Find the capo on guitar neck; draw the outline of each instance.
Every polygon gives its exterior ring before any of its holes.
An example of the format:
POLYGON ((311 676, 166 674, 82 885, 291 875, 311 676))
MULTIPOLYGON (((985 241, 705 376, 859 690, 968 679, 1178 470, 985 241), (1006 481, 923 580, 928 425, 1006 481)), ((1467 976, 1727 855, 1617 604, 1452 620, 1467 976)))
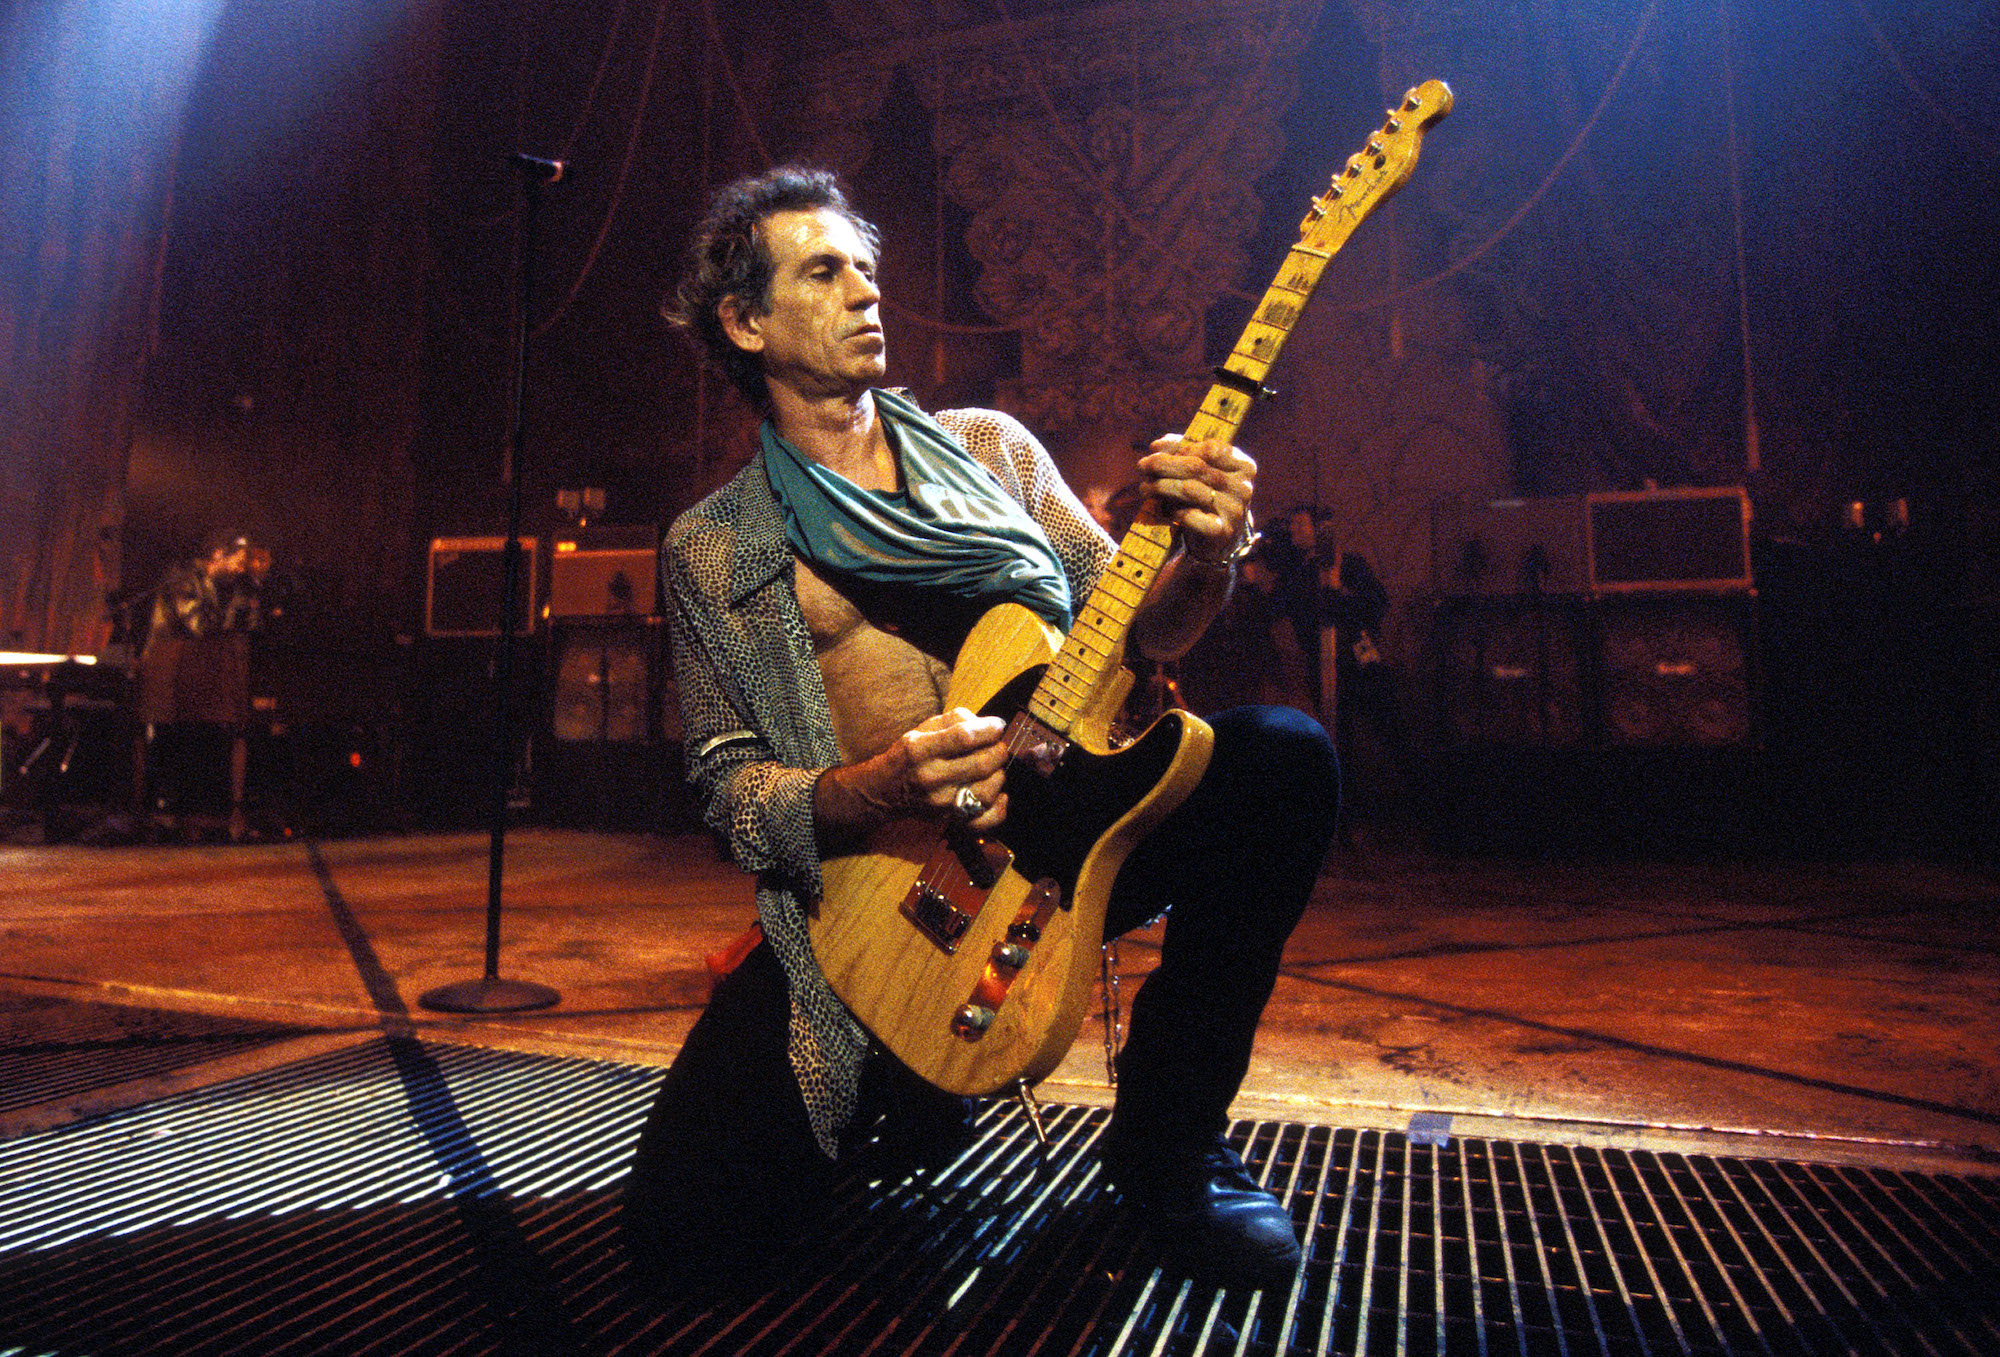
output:
POLYGON ((1214 375, 1219 383, 1247 395, 1253 400, 1268 400, 1277 394, 1275 389, 1264 385, 1255 379, 1219 364, 1213 368, 1214 375))

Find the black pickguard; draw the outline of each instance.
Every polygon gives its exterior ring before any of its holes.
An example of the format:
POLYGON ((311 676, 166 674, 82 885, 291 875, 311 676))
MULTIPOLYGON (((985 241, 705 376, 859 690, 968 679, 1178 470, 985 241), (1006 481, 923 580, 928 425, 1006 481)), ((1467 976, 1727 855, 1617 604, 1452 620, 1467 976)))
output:
MULTIPOLYGON (((1154 791, 1169 770, 1186 728, 1179 712, 1169 711, 1135 742, 1108 755, 1099 755, 1073 743, 1052 774, 1045 777, 1021 759, 1010 764, 1006 773, 1007 819, 992 836, 1013 852, 1015 872, 1030 882, 1050 878, 1060 884, 1067 905, 1086 857, 1112 826, 1154 791)), ((1026 706, 1046 666, 1037 666, 1015 677, 981 711, 1008 720, 1026 706)))

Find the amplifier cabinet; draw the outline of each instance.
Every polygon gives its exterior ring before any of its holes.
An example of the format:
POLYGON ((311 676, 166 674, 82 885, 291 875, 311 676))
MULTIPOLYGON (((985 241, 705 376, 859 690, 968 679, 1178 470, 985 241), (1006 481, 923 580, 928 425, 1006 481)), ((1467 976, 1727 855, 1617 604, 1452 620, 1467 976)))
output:
POLYGON ((550 616, 559 618, 648 617, 656 612, 656 553, 650 549, 590 550, 558 539, 551 559, 550 616))
MULTIPOLYGON (((498 637, 502 606, 504 537, 498 536, 435 538, 430 544, 426 591, 426 634, 432 637, 498 637)), ((516 635, 530 635, 536 613, 536 575, 537 539, 521 536, 513 612, 516 635)))
POLYGON ((1586 591, 1585 501, 1581 495, 1535 499, 1504 499, 1475 504, 1442 503, 1433 510, 1433 572, 1445 592, 1461 596, 1502 596, 1528 593, 1566 594, 1586 591))

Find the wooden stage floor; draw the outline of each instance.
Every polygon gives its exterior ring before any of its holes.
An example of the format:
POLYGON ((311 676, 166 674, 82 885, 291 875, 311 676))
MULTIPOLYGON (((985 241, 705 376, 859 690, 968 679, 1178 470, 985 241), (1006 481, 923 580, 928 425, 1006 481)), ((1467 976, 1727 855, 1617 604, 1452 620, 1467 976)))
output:
MULTIPOLYGON (((1450 1118, 1458 1133, 1629 1147, 1692 1147, 1875 1162, 2000 1163, 2000 882, 1992 873, 1925 863, 1501 862, 1369 846, 1331 858, 1268 1010, 1238 1115, 1400 1131, 1418 1114, 1450 1118)), ((447 1043, 665 1065, 706 996, 705 960, 750 921, 749 883, 700 836, 615 835, 528 828, 507 837, 501 974, 554 987, 562 1001, 544 1012, 464 1018, 422 1010, 418 995, 482 973, 489 840, 477 832, 196 847, 0 847, 0 996, 17 1042, 64 999, 158 1025, 162 1012, 283 1027, 284 1038, 200 1051, 202 1058, 0 1113, 0 1128, 43 1125, 378 1035, 392 1022, 447 1043)), ((1107 1102, 1101 1019, 1095 1016, 1044 1096, 1080 1106, 1107 1102)), ((1157 933, 1127 938, 1117 953, 1126 993, 1153 964, 1157 933)))

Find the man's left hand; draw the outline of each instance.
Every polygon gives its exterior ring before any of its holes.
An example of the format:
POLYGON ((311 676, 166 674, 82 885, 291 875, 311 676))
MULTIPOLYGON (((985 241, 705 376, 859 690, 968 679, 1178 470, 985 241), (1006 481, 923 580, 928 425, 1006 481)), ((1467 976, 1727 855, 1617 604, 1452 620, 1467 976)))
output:
POLYGON ((1257 464, 1239 449, 1217 441, 1189 441, 1178 435, 1169 435, 1152 443, 1150 452, 1138 461, 1145 492, 1157 500, 1165 517, 1182 530, 1184 551, 1209 565, 1223 563, 1244 541, 1257 464))

